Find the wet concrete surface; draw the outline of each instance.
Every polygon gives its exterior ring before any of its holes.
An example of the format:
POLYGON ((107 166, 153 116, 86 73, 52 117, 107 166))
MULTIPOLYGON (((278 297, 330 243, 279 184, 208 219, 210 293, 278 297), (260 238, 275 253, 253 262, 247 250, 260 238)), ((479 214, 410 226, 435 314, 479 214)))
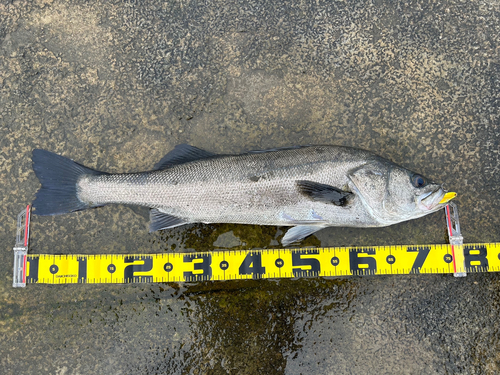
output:
MULTIPOLYGON (((500 372, 500 283, 499 274, 474 274, 462 279, 436 275, 148 285, 55 286, 31 285, 21 290, 11 288, 16 215, 32 198, 39 185, 31 168, 31 149, 42 148, 58 152, 90 167, 111 172, 146 171, 178 143, 188 143, 213 152, 230 153, 302 144, 336 144, 366 148, 444 184, 456 192, 465 242, 499 242, 500 36, 500 3, 496 0, 464 1, 318 1, 314 2, 224 1, 119 2, 38 0, 0 2, 0 224, 0 333, 0 363, 3 373, 38 373, 71 374, 89 373, 248 374, 346 374, 379 373, 495 374, 500 372)), ((35 253, 152 253, 166 251, 198 251, 220 246, 234 249, 279 247, 280 228, 237 225, 193 225, 153 234, 147 232, 147 210, 118 205, 56 217, 33 217, 32 248, 35 253)), ((327 246, 446 243, 443 213, 437 213, 419 220, 381 229, 330 228, 304 240, 300 246, 327 246)))

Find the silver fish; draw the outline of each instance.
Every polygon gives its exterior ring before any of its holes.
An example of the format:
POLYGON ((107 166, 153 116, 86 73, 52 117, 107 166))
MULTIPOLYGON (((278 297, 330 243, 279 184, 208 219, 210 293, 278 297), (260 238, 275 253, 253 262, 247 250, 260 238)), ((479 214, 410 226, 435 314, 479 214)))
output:
POLYGON ((442 186, 370 152, 358 149, 338 146, 310 146, 248 152, 240 155, 217 155, 189 145, 178 145, 162 159, 152 171, 123 174, 110 174, 93 170, 71 160, 48 151, 37 149, 33 151, 33 168, 42 185, 33 204, 35 215, 56 215, 112 203, 131 204, 150 207, 150 231, 171 228, 190 223, 231 223, 286 226, 291 226, 281 241, 284 246, 302 239, 323 228, 331 226, 352 227, 382 227, 424 216, 440 209, 457 194, 446 192, 442 186))

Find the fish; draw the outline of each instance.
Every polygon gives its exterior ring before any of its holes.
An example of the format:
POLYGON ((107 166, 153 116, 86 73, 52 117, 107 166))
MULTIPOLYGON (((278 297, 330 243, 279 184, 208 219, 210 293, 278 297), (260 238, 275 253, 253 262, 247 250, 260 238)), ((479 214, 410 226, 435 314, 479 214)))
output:
POLYGON ((41 149, 34 149, 32 155, 33 169, 41 184, 32 206, 36 215, 57 215, 112 204, 126 204, 150 207, 150 232, 172 228, 191 223, 232 223, 291 227, 280 241, 285 247, 327 227, 383 227, 425 216, 442 209, 457 193, 446 191, 443 186, 371 152, 357 148, 329 145, 301 146, 249 152, 237 155, 217 154, 186 144, 180 144, 164 156, 149 172, 112 174, 92 169, 63 156, 41 149))

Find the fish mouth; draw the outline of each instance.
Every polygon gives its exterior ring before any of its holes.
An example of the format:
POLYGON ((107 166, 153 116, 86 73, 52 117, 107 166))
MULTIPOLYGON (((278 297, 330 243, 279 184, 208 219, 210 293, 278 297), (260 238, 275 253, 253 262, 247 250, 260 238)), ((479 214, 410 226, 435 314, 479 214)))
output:
POLYGON ((423 194, 419 198, 419 206, 422 210, 426 211, 430 211, 443 206, 457 194, 453 195, 454 193, 451 195, 442 188, 439 188, 433 191, 423 194))

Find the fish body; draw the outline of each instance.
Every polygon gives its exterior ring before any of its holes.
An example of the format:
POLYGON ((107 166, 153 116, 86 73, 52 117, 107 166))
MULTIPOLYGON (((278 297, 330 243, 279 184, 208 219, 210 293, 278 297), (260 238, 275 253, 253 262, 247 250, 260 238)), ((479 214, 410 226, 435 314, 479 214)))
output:
POLYGON ((187 145, 179 145, 162 159, 152 171, 137 173, 109 174, 92 170, 61 156, 42 150, 33 150, 34 169, 42 185, 33 204, 36 214, 54 215, 112 203, 133 204, 152 208, 150 231, 174 227, 189 223, 232 223, 266 225, 292 226, 281 242, 285 245, 297 241, 318 230, 330 226, 355 227, 377 227, 389 225, 423 216, 440 209, 445 203, 440 203, 446 193, 440 185, 370 152, 358 149, 338 146, 312 146, 251 152, 239 155, 218 155, 187 145))

